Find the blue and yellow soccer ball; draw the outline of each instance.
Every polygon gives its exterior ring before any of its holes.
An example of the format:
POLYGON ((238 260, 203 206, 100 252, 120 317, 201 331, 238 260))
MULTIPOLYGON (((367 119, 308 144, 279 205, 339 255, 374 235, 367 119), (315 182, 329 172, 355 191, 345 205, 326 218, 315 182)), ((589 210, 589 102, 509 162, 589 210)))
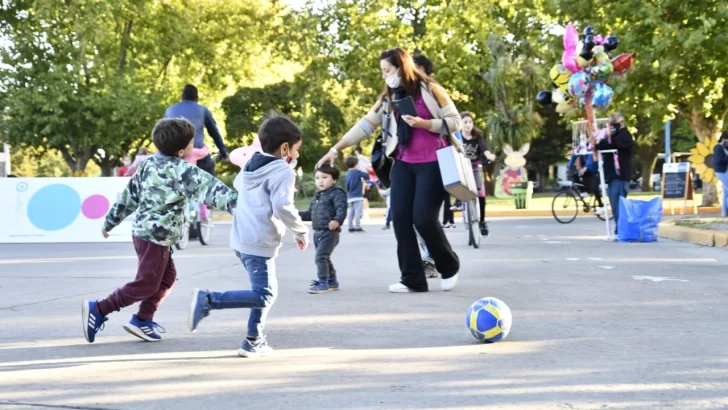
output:
POLYGON ((510 331, 512 323, 512 316, 509 308, 504 302, 496 298, 491 297, 487 297, 479 300, 472 304, 467 313, 466 318, 466 325, 474 337, 480 341, 491 343, 497 342, 504 339, 510 331))

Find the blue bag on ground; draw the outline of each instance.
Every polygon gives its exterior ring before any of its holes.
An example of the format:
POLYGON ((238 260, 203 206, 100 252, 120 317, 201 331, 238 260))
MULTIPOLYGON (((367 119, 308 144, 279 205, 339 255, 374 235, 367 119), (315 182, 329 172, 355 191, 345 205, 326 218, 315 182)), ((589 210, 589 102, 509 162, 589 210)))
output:
POLYGON ((658 226, 662 217, 662 201, 660 197, 654 198, 648 201, 642 200, 633 200, 620 197, 619 211, 618 232, 617 239, 621 242, 652 242, 658 240, 658 226))

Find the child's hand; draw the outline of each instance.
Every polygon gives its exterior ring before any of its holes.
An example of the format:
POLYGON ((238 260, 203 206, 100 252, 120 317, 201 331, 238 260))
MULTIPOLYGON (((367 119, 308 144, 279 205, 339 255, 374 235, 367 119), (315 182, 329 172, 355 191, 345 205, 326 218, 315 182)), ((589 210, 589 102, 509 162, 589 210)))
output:
POLYGON ((337 222, 339 221, 330 221, 329 225, 328 225, 330 230, 333 231, 337 230, 340 226, 341 225, 337 222))
POLYGON ((102 227, 102 236, 103 234, 104 238, 108 238, 109 237, 109 233, 104 229, 102 227))
POLYGON ((304 251, 307 247, 307 243, 305 241, 298 239, 296 239, 297 244, 300 250, 304 251))

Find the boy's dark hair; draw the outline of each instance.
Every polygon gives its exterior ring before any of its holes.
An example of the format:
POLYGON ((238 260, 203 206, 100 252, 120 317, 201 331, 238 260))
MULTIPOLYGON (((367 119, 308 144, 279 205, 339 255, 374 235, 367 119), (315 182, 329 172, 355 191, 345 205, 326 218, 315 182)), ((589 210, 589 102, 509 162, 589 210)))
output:
POLYGON ((358 158, 354 156, 350 156, 345 159, 345 164, 347 167, 347 168, 351 169, 355 168, 358 164, 358 158))
POLYGON ((428 76, 432 76, 434 72, 434 66, 431 60, 424 56, 425 55, 417 54, 413 56, 414 63, 421 67, 428 76))
POLYGON ((329 164, 323 164, 323 165, 315 170, 315 172, 319 172, 330 175, 334 181, 338 181, 340 176, 340 172, 336 167, 329 164))
POLYGON ((356 146, 355 151, 357 153, 362 154, 363 152, 363 150, 361 146, 356 146))
POLYGON ((186 119, 179 118, 159 119, 152 132, 152 136, 153 142, 159 152, 165 155, 172 156, 176 156, 180 150, 184 150, 194 137, 195 131, 194 125, 186 119))
POLYGON ((287 116, 279 112, 271 110, 263 117, 263 121, 259 129, 258 134, 262 148, 265 153, 272 154, 279 150, 283 143, 288 143, 290 147, 302 140, 303 134, 296 124, 287 116))
POLYGON ((181 98, 182 100, 191 101, 198 101, 198 90, 194 85, 188 84, 186 85, 185 85, 183 89, 181 98))

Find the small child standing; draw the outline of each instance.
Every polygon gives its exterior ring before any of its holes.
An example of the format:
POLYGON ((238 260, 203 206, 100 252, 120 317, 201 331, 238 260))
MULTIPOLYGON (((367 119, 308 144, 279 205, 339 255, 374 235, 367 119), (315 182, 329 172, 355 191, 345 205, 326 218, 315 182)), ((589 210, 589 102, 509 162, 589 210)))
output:
POLYGON ((349 232, 361 232, 365 231, 360 226, 363 210, 364 199, 363 195, 364 189, 363 180, 369 181, 370 177, 368 173, 362 171, 356 168, 358 164, 358 159, 354 156, 346 157, 345 165, 349 168, 344 180, 347 192, 349 207, 348 224, 349 222, 349 232))
POLYGON ((185 119, 163 119, 158 122, 152 132, 153 143, 159 149, 157 154, 140 163, 128 185, 106 217, 101 233, 108 238, 109 232, 136 210, 133 226, 133 243, 139 259, 136 279, 113 292, 108 298, 98 301, 84 301, 82 307, 82 325, 85 339, 92 344, 110 313, 140 301, 139 310, 124 327, 126 331, 146 341, 161 341, 158 329, 163 330, 153 319, 154 314, 175 283, 176 271, 171 255, 171 246, 181 239, 185 220, 186 201, 193 200, 230 213, 236 205, 237 193, 206 172, 181 159, 191 151, 195 127, 185 119))
POLYGON ((289 162, 298 159, 303 133, 289 117, 271 111, 264 119, 258 133, 263 153, 255 152, 235 179, 234 188, 242 194, 234 213, 231 235, 231 246, 247 271, 253 289, 216 292, 197 289, 193 291, 189 314, 188 325, 190 331, 195 331, 201 320, 210 314, 211 310, 250 308, 247 335, 237 353, 244 358, 271 354, 273 350, 267 343, 264 333, 265 321, 271 307, 277 297, 278 287, 276 276, 275 261, 287 228, 292 231, 300 249, 305 250, 308 245, 308 229, 303 223, 294 204, 294 185, 296 176, 289 162))
POLYGON ((317 266, 318 280, 312 282, 308 292, 312 294, 321 294, 339 290, 339 283, 336 276, 336 271, 331 261, 331 255, 339 242, 341 231, 340 227, 345 221, 347 210, 347 195, 343 190, 335 185, 340 176, 339 170, 332 165, 324 164, 315 171, 315 182, 318 189, 313 198, 308 210, 298 212, 304 221, 311 221, 314 232, 314 244, 316 252, 315 260, 317 266))

